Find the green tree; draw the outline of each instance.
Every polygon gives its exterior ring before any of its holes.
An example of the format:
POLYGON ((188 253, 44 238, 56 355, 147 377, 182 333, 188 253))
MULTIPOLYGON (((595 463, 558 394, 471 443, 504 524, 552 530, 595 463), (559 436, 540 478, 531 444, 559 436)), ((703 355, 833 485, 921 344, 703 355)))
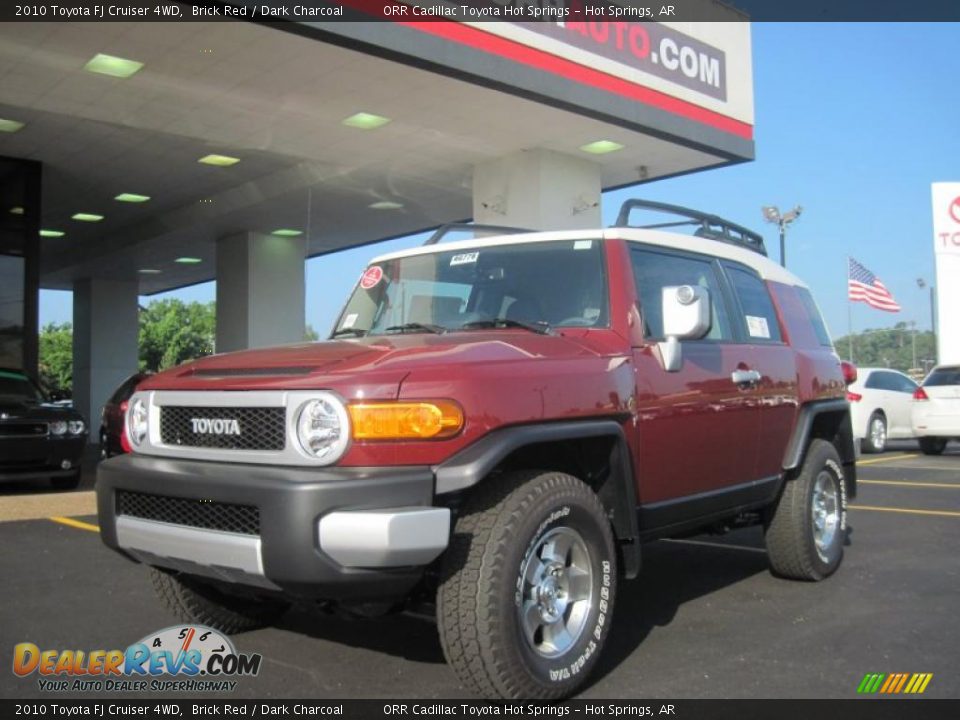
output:
POLYGON ((42 384, 49 390, 58 390, 72 393, 73 352, 72 343, 72 323, 48 323, 41 330, 39 337, 39 373, 42 384))
MULTIPOLYGON (((916 367, 926 370, 935 363, 936 353, 934 334, 929 331, 917 331, 914 337, 914 329, 907 322, 899 322, 893 328, 870 329, 852 335, 853 362, 861 367, 887 367, 905 372, 914 367, 914 346, 916 350, 916 367)), ((839 355, 845 359, 849 359, 852 338, 848 335, 836 339, 834 344, 839 355)))
POLYGON ((304 340, 308 342, 315 342, 320 339, 319 335, 315 329, 308 323, 306 326, 304 334, 304 340))
POLYGON ((159 371, 213 353, 216 327, 215 306, 213 302, 204 304, 195 302, 188 304, 176 299, 167 299, 151 303, 140 310, 139 351, 140 370, 159 371))

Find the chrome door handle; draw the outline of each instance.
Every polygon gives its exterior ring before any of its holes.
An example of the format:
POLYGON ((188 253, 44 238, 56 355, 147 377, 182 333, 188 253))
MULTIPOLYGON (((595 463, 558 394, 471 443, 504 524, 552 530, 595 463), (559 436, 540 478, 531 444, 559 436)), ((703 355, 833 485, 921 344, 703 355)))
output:
POLYGON ((759 383, 761 379, 761 374, 755 370, 741 370, 739 369, 732 372, 731 379, 735 385, 753 385, 759 383))

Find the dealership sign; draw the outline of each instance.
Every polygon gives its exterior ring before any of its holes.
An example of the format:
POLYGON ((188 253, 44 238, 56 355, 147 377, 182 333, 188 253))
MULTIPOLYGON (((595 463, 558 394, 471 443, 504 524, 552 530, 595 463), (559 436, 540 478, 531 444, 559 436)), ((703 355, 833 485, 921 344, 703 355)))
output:
POLYGON ((933 183, 932 188, 934 235, 934 249, 937 254, 945 253, 960 254, 960 183, 933 183))
POLYGON ((933 236, 936 270, 937 322, 938 360, 940 364, 960 364, 960 325, 955 314, 960 305, 960 182, 932 183, 933 236))

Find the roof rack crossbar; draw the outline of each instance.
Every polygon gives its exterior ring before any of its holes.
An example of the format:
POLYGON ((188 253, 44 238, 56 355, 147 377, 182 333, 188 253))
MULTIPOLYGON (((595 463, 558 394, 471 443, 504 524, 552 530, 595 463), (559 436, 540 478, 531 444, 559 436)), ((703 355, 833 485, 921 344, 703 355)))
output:
POLYGON ((489 236, 494 235, 504 235, 531 232, 531 230, 522 228, 505 226, 459 222, 460 223, 450 223, 439 226, 435 231, 423 244, 425 246, 433 245, 439 243, 445 236, 454 232, 463 231, 473 231, 476 237, 480 234, 489 236))
POLYGON ((766 256, 767 252, 761 235, 738 224, 715 215, 677 205, 639 199, 629 199, 622 204, 616 221, 613 227, 652 229, 685 225, 699 226, 695 235, 740 246, 766 256), (632 211, 642 209, 651 210, 673 214, 688 218, 688 221, 642 225, 631 225, 629 221, 632 211))

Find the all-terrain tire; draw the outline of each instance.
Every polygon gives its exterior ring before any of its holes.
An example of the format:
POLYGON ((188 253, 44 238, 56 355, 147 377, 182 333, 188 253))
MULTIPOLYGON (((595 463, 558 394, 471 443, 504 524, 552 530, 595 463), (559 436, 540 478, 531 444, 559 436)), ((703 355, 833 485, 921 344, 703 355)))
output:
POLYGON ((867 431, 862 443, 862 448, 865 453, 880 453, 884 452, 886 448, 887 432, 887 423, 884 414, 878 411, 874 411, 868 420, 867 431))
POLYGON ((612 620, 617 578, 614 538, 604 508, 593 491, 579 479, 563 473, 546 471, 523 471, 492 478, 479 485, 463 507, 445 558, 437 599, 437 622, 445 657, 464 686, 480 697, 553 700, 568 696, 586 679, 600 654, 612 620))
POLYGON ((166 572, 155 568, 151 568, 152 582, 159 599, 180 622, 204 625, 228 634, 247 631, 267 626, 276 621, 286 610, 288 605, 282 601, 230 595, 191 577, 166 572))
POLYGON ((765 540, 772 572, 779 576, 798 580, 819 581, 834 573, 842 561, 846 530, 846 493, 843 471, 839 456, 834 446, 827 441, 816 439, 810 443, 801 471, 797 476, 786 480, 780 498, 765 522, 765 540), (817 533, 818 510, 822 510, 823 532, 817 533))
POLYGON ((921 437, 919 440, 921 451, 926 455, 939 455, 943 453, 947 444, 947 438, 929 437, 921 437))

